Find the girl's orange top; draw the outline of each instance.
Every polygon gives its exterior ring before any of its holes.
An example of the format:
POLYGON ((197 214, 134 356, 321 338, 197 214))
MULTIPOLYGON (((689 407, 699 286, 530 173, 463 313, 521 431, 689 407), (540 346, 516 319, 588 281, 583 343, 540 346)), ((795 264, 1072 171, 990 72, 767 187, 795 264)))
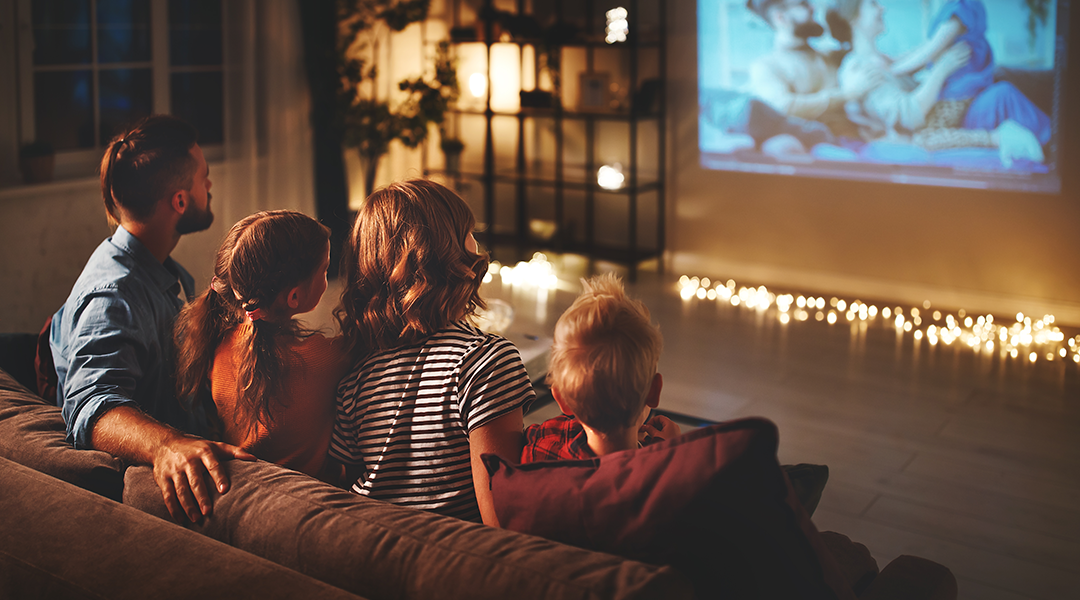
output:
POLYGON ((256 422, 252 428, 247 422, 239 422, 236 379, 239 367, 235 359, 239 354, 240 333, 249 324, 236 327, 217 348, 211 372, 211 393, 224 426, 223 441, 241 447, 262 459, 317 477, 325 462, 336 413, 336 387, 352 362, 344 351, 342 338, 328 339, 318 334, 290 343, 291 354, 286 352, 287 367, 281 376, 285 378, 284 388, 286 397, 271 405, 276 408, 271 428, 256 422))

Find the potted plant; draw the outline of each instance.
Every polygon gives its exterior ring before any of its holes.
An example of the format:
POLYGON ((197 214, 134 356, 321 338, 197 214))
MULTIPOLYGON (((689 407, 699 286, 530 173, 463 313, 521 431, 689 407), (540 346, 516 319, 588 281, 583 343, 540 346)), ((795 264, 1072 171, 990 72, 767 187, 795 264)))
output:
POLYGON ((35 141, 22 146, 19 153, 19 165, 24 183, 29 184, 44 183, 52 180, 55 163, 55 153, 53 147, 50 143, 42 141, 35 141))
POLYGON ((427 138, 430 125, 441 125, 450 106, 457 99, 459 92, 457 76, 448 41, 440 42, 437 46, 433 72, 398 82, 397 88, 402 94, 388 99, 378 95, 380 71, 373 65, 379 47, 393 31, 401 31, 410 24, 426 19, 431 0, 394 1, 390 0, 338 0, 338 14, 340 31, 338 49, 338 70, 341 77, 339 92, 339 120, 343 129, 344 146, 358 149, 364 172, 365 197, 373 191, 378 163, 395 139, 414 149, 427 138))
POLYGON ((461 155, 464 148, 464 144, 460 139, 452 137, 443 137, 440 143, 440 147, 444 154, 445 158, 445 167, 448 172, 453 173, 458 173, 461 169, 461 155))

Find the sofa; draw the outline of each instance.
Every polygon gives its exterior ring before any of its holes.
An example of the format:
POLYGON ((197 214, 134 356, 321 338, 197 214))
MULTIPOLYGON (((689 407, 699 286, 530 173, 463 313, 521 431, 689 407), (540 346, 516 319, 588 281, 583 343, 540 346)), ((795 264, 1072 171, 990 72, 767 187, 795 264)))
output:
MULTIPOLYGON (((74 450, 65 440, 60 409, 30 391, 33 369, 25 366, 33 355, 0 351, 0 368, 19 373, 23 383, 0 369, 0 508, 5 516, 0 532, 0 598, 252 597, 387 598, 687 598, 713 596, 712 590, 695 590, 689 578, 677 569, 577 547, 526 534, 488 527, 365 498, 267 462, 226 462, 232 488, 215 498, 214 513, 200 524, 171 522, 148 466, 129 466, 104 452, 74 450)), ((823 534, 815 543, 828 545, 832 556, 810 566, 820 572, 828 561, 851 585, 836 596, 867 599, 919 598, 947 600, 956 596, 956 581, 946 567, 917 557, 899 557, 879 572, 864 548, 837 534, 823 534)), ((0 347, 12 344, 12 336, 2 336, 0 347)))

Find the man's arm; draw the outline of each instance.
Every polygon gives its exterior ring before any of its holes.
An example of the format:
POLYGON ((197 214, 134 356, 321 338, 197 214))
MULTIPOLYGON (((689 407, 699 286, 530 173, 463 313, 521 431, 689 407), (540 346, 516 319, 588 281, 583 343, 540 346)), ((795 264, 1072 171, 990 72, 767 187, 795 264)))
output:
POLYGON ((844 87, 829 87, 813 93, 802 94, 793 92, 790 85, 782 78, 774 65, 761 61, 751 66, 750 83, 753 93, 781 113, 791 116, 812 120, 820 119, 827 111, 841 109, 846 102, 860 99, 883 81, 883 74, 872 69, 859 69, 854 77, 849 77, 844 87))
POLYGON ((76 312, 63 318, 70 323, 54 323, 54 327, 68 327, 58 361, 67 367, 63 384, 63 416, 68 428, 68 438, 76 448, 107 451, 130 463, 147 464, 154 466, 155 478, 173 518, 180 522, 186 513, 194 521, 200 517, 200 511, 209 514, 210 494, 204 479, 208 472, 217 485, 221 474, 218 455, 253 460, 253 456, 235 447, 213 443, 186 435, 146 415, 133 399, 138 381, 147 376, 140 361, 150 354, 142 335, 146 323, 154 321, 144 314, 144 307, 130 303, 115 289, 103 288, 70 307, 76 312))
POLYGON ((229 482, 218 460, 234 458, 254 461, 254 456, 237 447, 218 442, 212 442, 186 434, 158 422, 131 405, 124 404, 112 408, 98 418, 92 429, 92 445, 96 449, 108 452, 129 462, 152 465, 154 476, 170 514, 179 523, 185 517, 196 523, 213 512, 209 480, 220 494, 229 489, 229 482))

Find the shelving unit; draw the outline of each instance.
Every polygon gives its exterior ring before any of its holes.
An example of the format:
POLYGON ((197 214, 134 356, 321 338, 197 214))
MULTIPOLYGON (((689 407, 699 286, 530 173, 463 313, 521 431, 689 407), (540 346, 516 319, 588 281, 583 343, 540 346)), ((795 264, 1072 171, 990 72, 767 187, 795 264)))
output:
MULTIPOLYGON (((529 91, 548 92, 554 100, 550 108, 524 107, 513 109, 492 106, 493 85, 471 106, 465 101, 452 111, 447 127, 458 136, 471 126, 474 139, 482 121, 482 154, 459 169, 429 168, 425 154, 424 174, 446 177, 473 203, 478 222, 485 225, 480 240, 501 260, 513 259, 506 252, 523 255, 536 249, 570 252, 627 265, 633 278, 640 262, 661 257, 664 248, 665 184, 665 0, 631 0, 626 4, 628 32, 625 42, 604 43, 605 11, 619 6, 620 2, 519 0, 511 2, 486 1, 470 16, 471 3, 452 0, 452 41, 455 48, 482 43, 487 83, 503 75, 492 71, 492 48, 497 44, 516 45, 520 61, 517 81, 524 81, 526 72, 533 73, 529 91), (606 190, 597 183, 597 172, 602 164, 600 145, 608 155, 619 155, 625 179, 621 187, 606 190), (584 75, 611 87, 593 87, 588 110, 566 91, 584 75), (516 119, 516 146, 509 150, 496 146, 497 131, 516 119), (547 80, 542 82, 543 56, 556 55, 558 68, 546 70, 547 80), (599 62, 606 58, 605 67, 615 72, 597 72, 599 62), (612 143, 618 128, 627 129, 612 143), (470 29, 476 32, 475 39, 468 39, 470 29)), ((469 84, 459 65, 464 97, 469 84)))

